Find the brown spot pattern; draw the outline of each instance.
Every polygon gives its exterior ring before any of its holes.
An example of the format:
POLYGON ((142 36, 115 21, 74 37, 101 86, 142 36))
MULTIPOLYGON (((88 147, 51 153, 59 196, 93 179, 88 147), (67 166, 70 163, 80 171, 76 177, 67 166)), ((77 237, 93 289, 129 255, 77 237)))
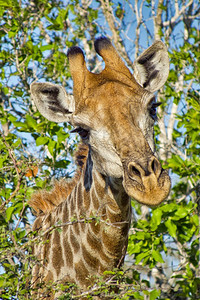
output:
POLYGON ((64 237, 63 244, 65 257, 67 265, 67 267, 72 268, 73 266, 73 255, 71 247, 68 241, 68 232, 67 232, 64 237))
POLYGON ((77 253, 79 251, 80 247, 80 245, 78 239, 77 240, 76 236, 73 231, 71 227, 70 229, 70 242, 72 247, 74 251, 74 253, 77 253))
POLYGON ((60 238, 60 234, 56 229, 53 233, 53 247, 52 251, 53 253, 52 260, 52 264, 55 270, 56 270, 57 276, 59 275, 60 271, 60 269, 64 266, 64 262, 63 258, 62 249, 60 238))
POLYGON ((79 261, 79 262, 74 265, 75 270, 76 274, 76 278, 80 285, 85 286, 85 287, 89 285, 90 283, 89 278, 89 274, 88 270, 85 266, 82 260, 79 261))
MULTIPOLYGON (((86 248, 83 244, 82 247, 82 251, 83 257, 85 261, 90 268, 96 269, 98 270, 99 261, 97 257, 98 256, 95 256, 91 255, 91 254, 86 248)), ((94 252, 93 254, 95 255, 94 252)))

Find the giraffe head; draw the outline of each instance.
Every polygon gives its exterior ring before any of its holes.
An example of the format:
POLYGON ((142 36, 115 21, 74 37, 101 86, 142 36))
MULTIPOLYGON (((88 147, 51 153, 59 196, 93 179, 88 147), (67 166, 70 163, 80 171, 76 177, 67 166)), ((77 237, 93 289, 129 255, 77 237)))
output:
POLYGON ((157 41, 142 54, 134 63, 134 75, 132 75, 109 40, 105 38, 95 40, 95 51, 102 57, 105 63, 105 69, 99 74, 95 74, 88 71, 82 50, 77 47, 70 48, 68 52, 69 64, 74 86, 73 96, 68 95, 63 87, 50 83, 32 83, 31 88, 31 93, 37 107, 43 116, 51 121, 62 122, 68 121, 74 126, 84 141, 90 145, 93 166, 102 174, 107 177, 122 178, 124 188, 129 196, 146 205, 158 205, 168 196, 170 189, 170 179, 167 171, 163 170, 160 163, 155 155, 153 132, 154 123, 156 119, 156 108, 157 104, 153 93, 163 86, 168 76, 169 68, 169 62, 166 47, 161 41, 157 41))

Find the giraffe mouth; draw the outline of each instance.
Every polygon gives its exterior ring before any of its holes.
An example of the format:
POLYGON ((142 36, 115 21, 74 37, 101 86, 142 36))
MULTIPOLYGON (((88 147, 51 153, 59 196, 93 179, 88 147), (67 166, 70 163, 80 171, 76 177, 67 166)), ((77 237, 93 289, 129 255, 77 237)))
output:
POLYGON ((134 162, 130 162, 124 165, 124 171, 123 184, 124 188, 128 195, 138 201, 139 203, 150 206, 154 206, 158 205, 167 198, 169 194, 171 186, 171 181, 167 170, 162 170, 160 163, 157 158, 153 157, 148 164, 147 168, 142 168, 141 165, 137 164, 134 162))

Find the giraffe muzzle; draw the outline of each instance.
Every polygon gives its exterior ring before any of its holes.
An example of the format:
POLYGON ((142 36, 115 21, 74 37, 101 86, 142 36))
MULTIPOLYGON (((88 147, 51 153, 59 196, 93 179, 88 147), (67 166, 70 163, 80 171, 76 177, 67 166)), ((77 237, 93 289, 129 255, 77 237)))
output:
POLYGON ((152 156, 145 164, 138 163, 134 161, 129 162, 124 165, 124 177, 123 184, 126 191, 128 195, 136 200, 141 203, 150 206, 154 206, 159 204, 166 199, 170 191, 171 183, 169 175, 167 170, 163 170, 160 163, 156 157, 152 156))

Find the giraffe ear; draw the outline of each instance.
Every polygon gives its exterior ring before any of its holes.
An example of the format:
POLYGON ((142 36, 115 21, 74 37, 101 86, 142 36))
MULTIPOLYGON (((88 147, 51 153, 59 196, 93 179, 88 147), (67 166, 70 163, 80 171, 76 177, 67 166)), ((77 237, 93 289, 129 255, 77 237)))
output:
POLYGON ((75 109, 74 97, 72 95, 68 95, 63 87, 55 84, 49 83, 32 83, 30 88, 31 92, 32 99, 33 99, 36 106, 42 115, 46 118, 51 121, 58 122, 70 122, 71 120, 72 115, 75 109))
POLYGON ((165 45, 160 41, 156 41, 153 45, 146 50, 138 57, 134 63, 134 76, 137 82, 143 87, 147 90, 151 92, 154 92, 160 89, 165 83, 168 77, 169 71, 169 59, 167 49, 165 45))

